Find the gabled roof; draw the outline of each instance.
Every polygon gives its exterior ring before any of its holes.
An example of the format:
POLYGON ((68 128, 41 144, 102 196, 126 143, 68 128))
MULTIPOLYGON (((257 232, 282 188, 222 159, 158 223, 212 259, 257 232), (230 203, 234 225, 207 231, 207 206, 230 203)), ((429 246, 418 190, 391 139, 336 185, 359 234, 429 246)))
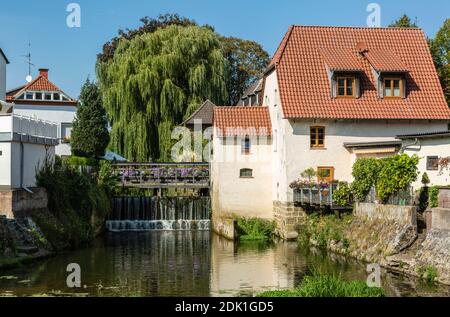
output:
POLYGON ((445 100, 424 33, 420 29, 402 28, 331 27, 309 26, 292 26, 285 35, 271 62, 272 67, 276 69, 283 113, 285 118, 359 119, 407 119, 450 120, 450 110, 445 100), (356 60, 348 58, 348 51, 353 51, 362 70, 361 77, 361 98, 332 98, 330 92, 330 83, 323 55, 324 51, 329 63, 341 68, 345 66, 355 68, 356 60), (407 83, 407 97, 398 99, 388 98, 380 99, 377 90, 377 81, 374 77, 373 69, 370 61, 381 70, 409 70, 405 75, 407 83), (339 60, 330 58, 330 52, 337 51, 343 57, 339 60), (361 55, 358 50, 358 43, 365 43, 366 51, 361 55))
POLYGON ((249 107, 238 106, 230 107, 220 107, 218 106, 214 108, 214 126, 219 136, 242 136, 246 135, 257 136, 271 136, 271 122, 268 107, 257 106, 249 107))
POLYGON ((16 99, 25 92, 29 91, 52 92, 58 92, 68 97, 70 99, 66 101, 52 101, 51 104, 54 104, 61 105, 59 104, 76 105, 78 101, 70 97, 63 91, 57 86, 53 83, 44 75, 40 74, 40 75, 30 82, 22 86, 15 88, 11 90, 7 91, 7 101, 23 104, 36 104, 49 103, 49 101, 26 100, 22 100, 16 99))
POLYGON ((195 120, 200 120, 202 121, 202 125, 212 125, 213 123, 213 110, 215 106, 216 105, 209 100, 206 100, 183 124, 184 125, 193 125, 195 124, 195 120))
POLYGON ((0 54, 5 60, 7 65, 8 64, 10 63, 8 59, 2 49, 0 47, 0 54))

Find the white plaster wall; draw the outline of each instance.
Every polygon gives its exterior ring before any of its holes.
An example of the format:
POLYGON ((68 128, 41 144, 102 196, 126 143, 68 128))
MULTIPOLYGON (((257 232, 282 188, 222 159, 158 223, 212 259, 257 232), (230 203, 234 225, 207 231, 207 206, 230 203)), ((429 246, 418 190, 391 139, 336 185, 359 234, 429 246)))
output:
MULTIPOLYGON (((406 147, 404 153, 412 156, 414 154, 418 155, 420 159, 418 167, 420 174, 417 180, 413 185, 414 188, 419 188, 422 186, 421 181, 422 176, 425 171, 428 175, 431 183, 430 184, 431 186, 436 185, 450 185, 450 170, 444 170, 442 174, 438 171, 428 170, 426 165, 427 161, 427 156, 450 157, 450 137, 445 137, 447 138, 419 139, 419 144, 412 146, 406 147)), ((414 143, 414 140, 406 140, 402 143, 406 145, 414 143)))
POLYGON ((6 101, 6 62, 1 54, 0 55, 0 100, 6 101))
POLYGON ((396 135, 402 134, 428 132, 440 131, 445 130, 447 126, 447 122, 412 121, 387 121, 383 120, 345 121, 300 120, 284 120, 286 133, 286 144, 291 146, 286 147, 286 166, 287 174, 286 191, 282 201, 292 201, 292 190, 288 187, 290 182, 298 178, 300 173, 306 169, 311 167, 316 168, 320 166, 335 167, 335 179, 342 181, 352 181, 351 173, 353 161, 351 153, 344 147, 344 143, 359 142, 389 141, 394 140, 396 135), (318 150, 310 148, 310 126, 315 126, 317 125, 325 127, 325 148, 318 150))
MULTIPOLYGON (((44 163, 47 156, 51 159, 53 159, 55 154, 55 146, 46 146, 39 144, 23 143, 23 160, 24 158, 23 167, 24 165, 23 174, 23 182, 22 186, 27 187, 36 187, 36 172, 42 165, 44 163)), ((11 158, 12 162, 11 169, 11 187, 16 188, 21 188, 20 176, 21 154, 21 146, 19 142, 13 142, 11 146, 11 158)))
MULTIPOLYGON (((76 116, 77 107, 73 106, 65 106, 43 105, 14 105, 14 113, 17 114, 55 122, 59 124, 58 133, 58 137, 61 138, 61 123, 73 123, 76 116)), ((69 143, 61 143, 56 147, 56 155, 63 156, 71 156, 71 148, 69 143)))
POLYGON ((1 151, 0 160, 0 186, 10 186, 11 182, 11 143, 9 142, 0 142, 0 153, 1 151))
POLYGON ((222 138, 216 137, 213 141, 213 151, 214 155, 211 166, 212 201, 213 211, 216 215, 224 216, 237 215, 244 217, 256 217, 270 219, 273 217, 272 210, 272 197, 271 193, 272 173, 270 152, 271 144, 270 139, 261 139, 251 138, 251 155, 243 155, 241 152, 241 143, 240 139, 232 138, 222 138), (253 170, 253 178, 240 178, 240 169, 248 168, 253 170))

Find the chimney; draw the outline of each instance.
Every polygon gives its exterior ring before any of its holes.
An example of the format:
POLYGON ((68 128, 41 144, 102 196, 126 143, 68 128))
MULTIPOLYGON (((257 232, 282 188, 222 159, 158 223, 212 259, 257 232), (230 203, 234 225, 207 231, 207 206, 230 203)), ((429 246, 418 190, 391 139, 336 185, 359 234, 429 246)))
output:
POLYGON ((48 79, 48 75, 49 69, 44 68, 40 68, 42 69, 39 69, 40 76, 42 76, 48 79))

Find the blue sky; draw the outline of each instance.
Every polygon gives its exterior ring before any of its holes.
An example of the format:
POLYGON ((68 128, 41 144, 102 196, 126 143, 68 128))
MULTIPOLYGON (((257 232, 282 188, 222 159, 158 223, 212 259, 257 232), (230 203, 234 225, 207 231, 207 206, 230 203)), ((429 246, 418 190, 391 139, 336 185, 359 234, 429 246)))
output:
POLYGON ((257 41, 272 55, 290 24, 319 25, 338 25, 365 26, 368 13, 365 9, 370 2, 378 2, 381 6, 382 27, 405 13, 412 17, 417 17, 419 25, 424 29, 427 35, 433 37, 446 18, 450 18, 450 0, 421 1, 417 0, 347 0, 343 1, 329 0, 306 1, 300 0, 214 0, 49 0, 3 0, 0 9, 0 20, 3 24, 0 28, 0 45, 10 60, 7 76, 7 87, 12 88, 23 84, 28 71, 24 56, 28 50, 27 42, 31 40, 35 76, 39 67, 50 67, 50 79, 73 97, 78 97, 80 86, 88 76, 95 77, 95 66, 96 54, 101 51, 102 45, 116 34, 118 29, 138 27, 140 17, 147 16, 154 17, 161 13, 176 13, 194 19, 200 24, 208 24, 214 26, 218 32, 224 35, 240 37, 257 41), (81 28, 67 28, 66 23, 66 6, 73 1, 81 5, 81 28))

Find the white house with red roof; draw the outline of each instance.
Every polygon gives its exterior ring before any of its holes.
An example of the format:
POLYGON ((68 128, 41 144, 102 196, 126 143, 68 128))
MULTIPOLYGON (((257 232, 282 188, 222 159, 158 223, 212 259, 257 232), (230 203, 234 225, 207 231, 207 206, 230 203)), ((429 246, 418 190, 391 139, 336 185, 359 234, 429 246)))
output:
POLYGON ((70 138, 72 125, 75 118, 77 107, 77 100, 72 98, 49 80, 49 70, 43 68, 39 70, 39 76, 30 82, 20 87, 11 90, 7 92, 7 101, 14 104, 13 113, 15 114, 58 123, 58 138, 61 142, 56 148, 56 154, 60 156, 71 156, 70 138))
MULTIPOLYGON (((43 164, 46 159, 53 159, 55 152, 55 147, 58 143, 57 134, 59 126, 55 123, 24 116, 13 113, 15 105, 4 101, 6 93, 6 65, 8 61, 2 50, 0 48, 0 192, 5 192, 15 191, 18 189, 25 189, 29 192, 32 187, 36 186, 36 170, 43 164)), ((6 210, 0 210, 3 214, 6 210)))
POLYGON ((300 177, 300 173, 309 168, 314 168, 329 180, 352 181, 352 166, 357 157, 381 157, 394 154, 401 150, 402 142, 396 139, 397 135, 424 133, 449 130, 450 110, 445 100, 424 33, 421 29, 392 28, 292 26, 285 35, 264 75, 261 109, 256 112, 252 107, 238 107, 221 110, 217 108, 214 113, 214 151, 212 179, 213 213, 227 215, 274 217, 273 208, 289 210, 292 206, 293 192, 289 184, 300 177), (263 129, 269 137, 270 150, 269 159, 259 163, 260 156, 254 158, 254 153, 259 152, 259 143, 252 141, 246 129, 241 128, 263 129), (235 163, 216 158, 216 152, 236 152, 238 148, 247 161, 235 163), (234 143, 224 141, 232 135, 235 139, 234 143), (259 171, 265 171, 264 177, 259 171))

